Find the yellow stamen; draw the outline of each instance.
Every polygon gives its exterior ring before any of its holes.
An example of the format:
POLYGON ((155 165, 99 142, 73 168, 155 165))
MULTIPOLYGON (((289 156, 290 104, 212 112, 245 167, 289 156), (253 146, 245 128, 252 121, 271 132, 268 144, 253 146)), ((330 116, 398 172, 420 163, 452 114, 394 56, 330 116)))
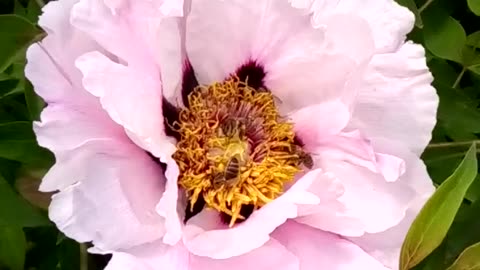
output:
POLYGON ((192 210, 198 198, 202 196, 207 206, 231 216, 230 227, 239 219, 246 219, 240 213, 243 206, 252 205, 255 210, 282 195, 285 183, 291 181, 300 169, 300 155, 295 152, 293 126, 279 115, 272 94, 266 91, 258 91, 235 79, 207 86, 199 86, 188 97, 188 108, 181 110, 178 121, 172 126, 182 136, 177 145, 177 150, 173 156, 180 169, 179 185, 185 190, 192 210))

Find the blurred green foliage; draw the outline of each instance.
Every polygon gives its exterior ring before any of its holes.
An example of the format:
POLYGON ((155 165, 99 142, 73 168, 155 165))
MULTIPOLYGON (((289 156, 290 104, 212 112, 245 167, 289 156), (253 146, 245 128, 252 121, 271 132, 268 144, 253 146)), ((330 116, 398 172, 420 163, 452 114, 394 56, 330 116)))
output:
MULTIPOLYGON (((63 236, 48 220, 46 210, 50 194, 38 194, 37 190, 40 179, 54 161, 52 154, 37 145, 31 126, 32 121, 37 120, 44 104, 34 92, 30 83, 26 80, 23 72, 25 65, 25 51, 29 44, 42 38, 44 34, 36 24, 45 0, 0 0, 0 269, 46 269, 78 270, 83 269, 102 269, 107 259, 101 256, 86 255, 85 247, 63 236)), ((433 133, 433 138, 422 157, 434 182, 439 185, 452 174, 463 158, 471 144, 479 142, 480 123, 480 0, 396 0, 408 8, 416 15, 415 27, 408 38, 426 47, 428 64, 435 78, 434 85, 440 97, 440 104, 438 112, 438 122, 433 133)), ((440 246, 414 269, 431 270, 446 269, 455 262, 451 269, 480 269, 476 264, 480 261, 478 245, 466 248, 480 241, 480 180, 477 176, 461 201, 460 209, 440 246)))

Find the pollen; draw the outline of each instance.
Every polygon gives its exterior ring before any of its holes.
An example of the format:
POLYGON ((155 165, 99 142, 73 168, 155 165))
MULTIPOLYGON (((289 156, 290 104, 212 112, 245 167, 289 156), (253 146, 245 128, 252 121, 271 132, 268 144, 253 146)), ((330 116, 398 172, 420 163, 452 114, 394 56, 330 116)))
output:
POLYGON ((258 209, 281 195, 287 183, 293 180, 295 175, 299 171, 305 155, 294 142, 295 136, 292 124, 279 114, 272 94, 266 90, 250 88, 247 83, 234 79, 206 86, 198 86, 189 94, 187 107, 180 111, 178 121, 173 124, 172 128, 181 135, 177 145, 177 150, 173 156, 179 167, 180 173, 178 184, 185 191, 192 211, 197 200, 202 196, 206 206, 230 216, 230 227, 245 219, 241 214, 242 207, 253 206, 253 209, 258 209))

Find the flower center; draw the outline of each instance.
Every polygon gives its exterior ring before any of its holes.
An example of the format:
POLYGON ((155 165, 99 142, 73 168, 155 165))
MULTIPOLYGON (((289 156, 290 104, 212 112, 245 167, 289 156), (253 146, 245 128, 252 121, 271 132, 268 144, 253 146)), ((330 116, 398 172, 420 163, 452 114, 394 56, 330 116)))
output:
POLYGON ((179 120, 173 124, 173 128, 181 135, 173 156, 180 169, 179 184, 186 192, 192 210, 201 195, 207 206, 230 216, 230 226, 234 225, 236 221, 246 219, 241 214, 242 207, 249 206, 258 209, 282 194, 285 184, 293 179, 295 174, 300 171, 300 165, 311 166, 311 158, 296 145, 293 125, 280 116, 271 93, 254 89, 235 79, 207 86, 198 86, 188 96, 188 106, 180 111, 179 120))

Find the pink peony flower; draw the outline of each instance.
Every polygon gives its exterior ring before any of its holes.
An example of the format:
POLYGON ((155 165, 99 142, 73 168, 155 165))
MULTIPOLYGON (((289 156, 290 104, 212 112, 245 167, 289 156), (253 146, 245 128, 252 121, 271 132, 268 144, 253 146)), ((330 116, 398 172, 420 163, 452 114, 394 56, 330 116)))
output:
POLYGON ((433 190, 432 183, 419 156, 429 141, 438 101, 425 60, 423 47, 405 41, 405 36, 412 28, 414 15, 391 0, 193 0, 187 3, 171 0, 63 0, 48 3, 38 24, 49 34, 43 41, 29 47, 26 74, 48 105, 34 127, 39 143, 55 153, 56 163, 42 180, 41 191, 56 191, 49 210, 50 217, 66 235, 80 242, 93 242, 90 252, 114 254, 107 270, 162 269, 280 269, 284 270, 333 269, 396 269, 400 247, 409 225, 433 190))

